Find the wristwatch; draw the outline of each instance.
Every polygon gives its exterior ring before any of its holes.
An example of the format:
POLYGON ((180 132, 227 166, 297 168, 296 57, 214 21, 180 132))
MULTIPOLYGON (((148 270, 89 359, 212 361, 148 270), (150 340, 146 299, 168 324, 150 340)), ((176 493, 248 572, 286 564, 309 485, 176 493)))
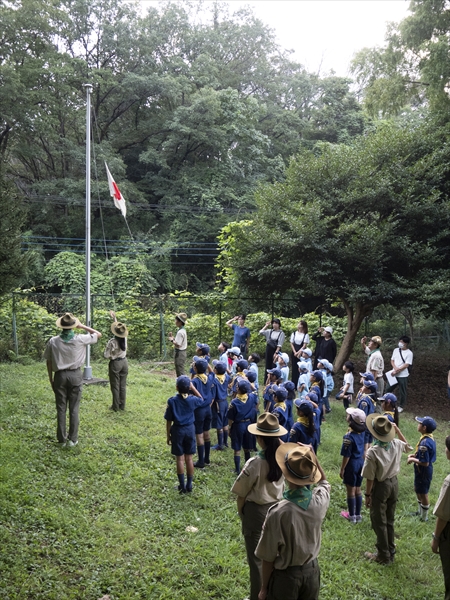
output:
POLYGON ((433 540, 434 540, 438 541, 439 539, 435 534, 433 531, 432 536, 433 540))

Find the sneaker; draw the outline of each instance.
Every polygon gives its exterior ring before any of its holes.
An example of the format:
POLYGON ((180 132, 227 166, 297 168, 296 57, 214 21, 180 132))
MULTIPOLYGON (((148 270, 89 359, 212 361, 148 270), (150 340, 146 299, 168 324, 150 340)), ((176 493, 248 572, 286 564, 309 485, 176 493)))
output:
POLYGON ((67 444, 67 441, 63 441, 65 442, 58 442, 58 446, 61 448, 65 448, 67 444))
POLYGON ((399 413, 403 412, 404 411, 403 407, 399 406, 397 409, 399 413))
POLYGON ((356 523, 356 517, 353 515, 351 516, 348 511, 341 511, 340 515, 347 520, 352 523, 356 523))
POLYGON ((362 515, 356 515, 355 518, 355 522, 357 523, 361 523, 362 521, 362 515))
POLYGON ((211 450, 223 451, 224 447, 219 445, 220 444, 217 444, 213 446, 212 445, 211 450))
POLYGON ((377 553, 365 552, 364 554, 365 558, 373 562, 384 565, 388 565, 392 563, 393 561, 392 557, 388 560, 380 558, 377 553))
POLYGON ((177 487, 179 494, 186 494, 187 492, 186 488, 181 486, 182 485, 178 485, 177 487))
POLYGON ((70 440, 67 441, 67 446, 70 447, 75 447, 78 443, 78 441, 74 441, 70 440))
POLYGON ((333 411, 331 409, 327 409, 326 412, 326 414, 329 414, 333 411))
POLYGON ((203 464, 198 461, 197 460, 194 464, 195 469, 196 468, 203 469, 205 468, 205 464, 203 462, 203 464))

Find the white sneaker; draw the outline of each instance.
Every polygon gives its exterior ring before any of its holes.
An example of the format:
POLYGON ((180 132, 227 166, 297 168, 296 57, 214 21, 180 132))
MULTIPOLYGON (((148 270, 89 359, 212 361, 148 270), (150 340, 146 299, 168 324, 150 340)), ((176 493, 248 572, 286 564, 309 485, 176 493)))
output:
POLYGON ((400 405, 397 409, 399 413, 402 413, 404 410, 400 405))
POLYGON ((78 443, 78 441, 73 442, 72 440, 68 440, 67 442, 67 446, 70 447, 75 447, 78 443))

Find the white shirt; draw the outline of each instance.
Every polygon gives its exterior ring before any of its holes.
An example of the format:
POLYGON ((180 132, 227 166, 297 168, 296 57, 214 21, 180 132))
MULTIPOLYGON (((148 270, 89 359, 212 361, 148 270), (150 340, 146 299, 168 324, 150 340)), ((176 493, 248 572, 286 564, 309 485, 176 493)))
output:
MULTIPOLYGON (((406 363, 411 366, 413 362, 413 354, 411 350, 407 349, 401 349, 403 357, 403 361, 400 352, 400 348, 396 348, 393 352, 391 359, 393 361, 397 369, 402 366, 406 363)), ((395 377, 400 378, 409 376, 409 371, 407 367, 401 370, 395 377)))
POLYGON ((175 344, 177 344, 176 348, 180 350, 186 350, 187 346, 187 335, 186 331, 183 326, 183 328, 178 329, 178 330, 174 339, 175 344))
POLYGON ((52 361, 52 369, 54 372, 64 370, 73 370, 79 368, 84 364, 86 353, 86 345, 95 344, 98 338, 97 334, 88 334, 76 334, 69 342, 64 342, 60 336, 55 336, 50 339, 44 352, 44 359, 52 361))
POLYGON ((309 344, 310 340, 309 334, 305 334, 297 330, 291 334, 290 341, 291 343, 299 345, 309 344))
POLYGON ((344 387, 348 382, 349 386, 347 392, 347 394, 353 394, 354 392, 354 378, 353 373, 349 372, 344 374, 344 378, 343 383, 344 387))

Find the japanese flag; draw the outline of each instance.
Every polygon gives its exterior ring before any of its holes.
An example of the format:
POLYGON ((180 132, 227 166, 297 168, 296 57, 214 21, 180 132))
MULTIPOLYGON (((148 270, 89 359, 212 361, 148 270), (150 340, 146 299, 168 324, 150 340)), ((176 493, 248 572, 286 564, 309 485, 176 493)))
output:
POLYGON ((115 206, 119 209, 124 217, 126 217, 126 206, 124 198, 121 193, 110 172, 105 161, 105 165, 107 173, 110 195, 113 197, 115 206))

